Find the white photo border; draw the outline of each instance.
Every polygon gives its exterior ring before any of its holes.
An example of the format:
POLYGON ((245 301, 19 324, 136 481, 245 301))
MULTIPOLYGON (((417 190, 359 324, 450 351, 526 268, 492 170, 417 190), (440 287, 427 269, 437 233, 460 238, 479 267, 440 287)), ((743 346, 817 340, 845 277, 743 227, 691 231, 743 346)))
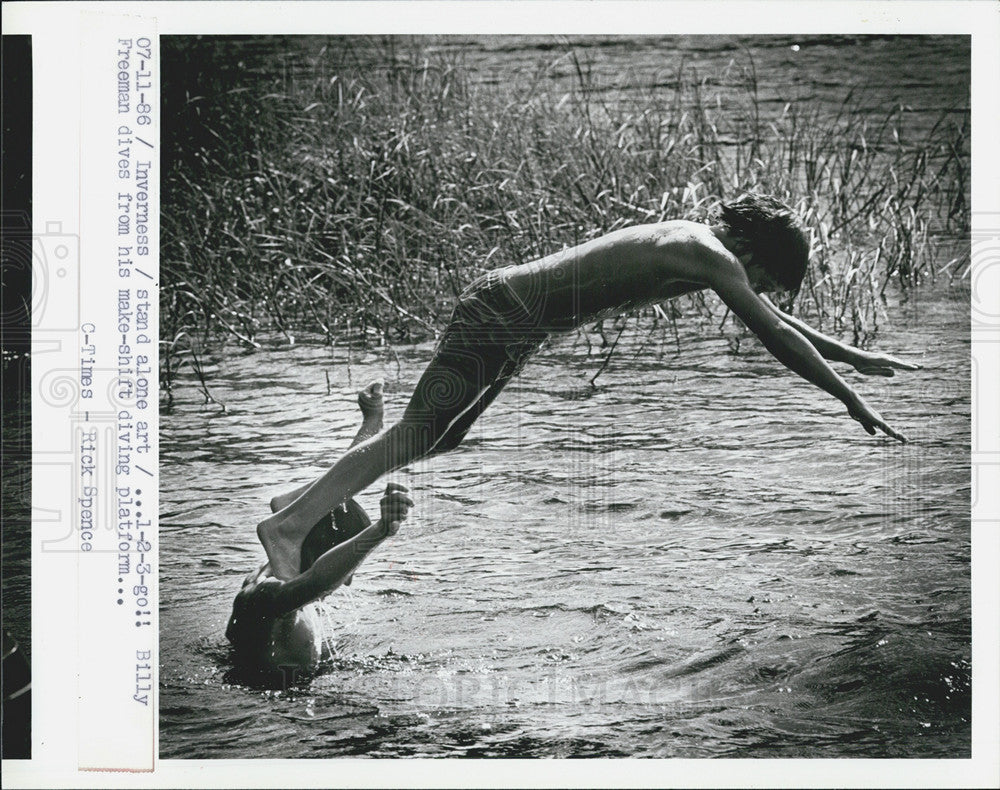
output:
MULTIPOLYGON (((386 2, 244 2, 4 3, 5 34, 31 33, 36 81, 33 212, 36 226, 45 219, 80 216, 80 147, 66 144, 88 120, 80 108, 79 72, 72 66, 80 58, 86 24, 132 16, 149 19, 161 35, 188 34, 538 33, 665 34, 731 33, 754 34, 955 34, 972 36, 973 366, 972 487, 973 712, 972 758, 967 760, 784 759, 744 760, 619 760, 495 760, 483 767, 478 760, 362 760, 337 758, 335 765, 315 760, 156 760, 153 773, 80 772, 73 663, 79 638, 77 603, 66 599, 72 563, 33 559, 34 727, 32 761, 3 761, 9 787, 271 787, 353 786, 358 787, 585 786, 964 787, 993 787, 1000 772, 1000 694, 998 690, 1000 643, 1000 486, 995 484, 1000 452, 1000 264, 988 242, 977 257, 976 239, 995 240, 1000 234, 1000 85, 1000 11, 993 0, 846 2, 661 2, 547 0, 512 2, 437 2, 433 0, 397 0, 386 2), (37 80, 63 86, 39 104, 37 80), (44 76, 47 69, 57 69, 61 76, 44 76)), ((108 720, 106 729, 111 739, 120 723, 108 720)))

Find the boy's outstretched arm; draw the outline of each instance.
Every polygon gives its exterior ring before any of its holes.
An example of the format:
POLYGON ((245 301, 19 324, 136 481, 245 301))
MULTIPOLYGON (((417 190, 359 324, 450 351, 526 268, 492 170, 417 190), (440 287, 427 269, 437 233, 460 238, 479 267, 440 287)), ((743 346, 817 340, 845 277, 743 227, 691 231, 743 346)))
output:
POLYGON ((763 295, 757 295, 777 317, 803 335, 825 359, 850 364, 859 372, 865 375, 879 375, 889 377, 894 376, 894 370, 914 371, 921 368, 920 364, 909 363, 884 354, 863 351, 821 333, 800 320, 780 310, 763 295))
POLYGON ((768 350, 786 367, 840 400, 847 406, 850 416, 861 423, 867 432, 874 435, 877 429, 889 436, 905 442, 905 437, 894 430, 826 363, 817 350, 796 328, 781 320, 769 306, 753 291, 742 265, 731 255, 710 251, 712 259, 706 268, 708 284, 715 290, 727 305, 761 341, 768 350))
POLYGON ((402 521, 406 519, 413 502, 406 487, 400 484, 389 483, 381 502, 381 518, 352 538, 339 544, 319 557, 307 571, 284 583, 276 596, 275 604, 279 615, 292 611, 331 592, 350 578, 354 572, 375 547, 388 537, 396 534, 402 521))

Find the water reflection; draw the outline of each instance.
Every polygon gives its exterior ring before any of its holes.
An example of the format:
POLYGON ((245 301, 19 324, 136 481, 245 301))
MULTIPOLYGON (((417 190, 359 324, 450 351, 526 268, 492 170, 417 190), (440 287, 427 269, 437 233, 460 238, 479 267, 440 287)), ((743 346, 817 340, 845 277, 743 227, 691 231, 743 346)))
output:
MULTIPOLYGON (((364 566, 352 587, 331 597, 322 611, 333 653, 316 679, 279 693, 252 687, 231 676, 223 630, 241 575, 263 556, 252 531, 271 496, 322 472, 346 447, 356 426, 354 393, 371 379, 389 378, 388 418, 398 415, 432 348, 397 349, 401 366, 375 352, 353 359, 350 371, 328 348, 297 347, 222 359, 212 392, 228 409, 221 417, 189 388, 165 420, 162 438, 162 664, 161 743, 163 756, 328 756, 332 755, 603 756, 967 756, 969 747, 969 413, 966 309, 959 300, 927 298, 879 338, 879 347, 914 354, 926 370, 886 381, 850 378, 914 442, 905 446, 866 436, 829 397, 780 369, 758 346, 733 357, 719 337, 682 332, 680 356, 671 337, 650 341, 648 325, 625 335, 597 390, 578 397, 602 359, 583 356, 570 337, 548 348, 494 404, 458 451, 398 472, 418 503, 412 520, 364 566)), ((371 511, 377 507, 377 488, 359 498, 371 511)))

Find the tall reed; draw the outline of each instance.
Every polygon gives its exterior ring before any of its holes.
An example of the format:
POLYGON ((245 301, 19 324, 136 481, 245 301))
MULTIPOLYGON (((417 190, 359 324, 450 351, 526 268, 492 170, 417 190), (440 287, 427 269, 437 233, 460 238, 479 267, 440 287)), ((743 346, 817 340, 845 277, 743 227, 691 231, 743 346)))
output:
MULTIPOLYGON (((328 46, 303 67, 252 79, 233 64, 212 70, 227 52, 211 40, 174 50, 169 66, 176 79, 164 96, 166 160, 162 245, 162 372, 168 399, 178 370, 190 366, 208 397, 202 352, 227 339, 254 347, 275 336, 288 343, 304 333, 332 342, 405 343, 433 335, 462 286, 486 268, 522 262, 626 225, 675 218, 704 220, 721 199, 751 188, 773 193, 796 206, 813 236, 813 265, 794 308, 861 342, 878 327, 887 287, 911 288, 934 274, 932 243, 941 233, 965 234, 969 223, 968 126, 962 114, 944 115, 936 127, 918 136, 908 129, 905 109, 889 107, 878 117, 858 112, 853 96, 835 113, 791 100, 777 116, 764 117, 752 61, 735 64, 725 108, 697 73, 682 66, 651 88, 614 92, 596 78, 586 58, 570 47, 548 52, 531 76, 496 85, 473 80, 459 57, 430 52, 420 43, 392 40, 328 46), (549 79, 556 69, 573 74, 572 84, 549 79)), ((701 295, 680 305, 680 312, 722 313, 719 305, 701 295)))

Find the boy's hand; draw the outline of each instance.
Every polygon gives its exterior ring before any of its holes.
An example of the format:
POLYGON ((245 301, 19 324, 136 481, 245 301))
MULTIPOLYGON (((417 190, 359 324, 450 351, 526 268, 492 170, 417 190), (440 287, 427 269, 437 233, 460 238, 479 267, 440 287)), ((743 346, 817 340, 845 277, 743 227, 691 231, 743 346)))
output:
POLYGON ((863 375, 878 375, 892 378, 895 369, 910 371, 921 369, 921 365, 902 361, 888 355, 862 351, 858 351, 852 363, 855 369, 863 375))
POLYGON ((406 520, 409 510, 414 504, 412 500, 407 494, 408 490, 405 486, 397 483, 388 483, 385 493, 380 502, 381 510, 381 520, 386 530, 386 536, 391 536, 396 534, 402 521, 406 520))
POLYGON ((849 407, 848 411, 851 417, 860 422, 869 434, 875 435, 877 428, 887 435, 906 444, 906 437, 892 429, 883 419, 881 415, 859 398, 857 402, 849 407))

